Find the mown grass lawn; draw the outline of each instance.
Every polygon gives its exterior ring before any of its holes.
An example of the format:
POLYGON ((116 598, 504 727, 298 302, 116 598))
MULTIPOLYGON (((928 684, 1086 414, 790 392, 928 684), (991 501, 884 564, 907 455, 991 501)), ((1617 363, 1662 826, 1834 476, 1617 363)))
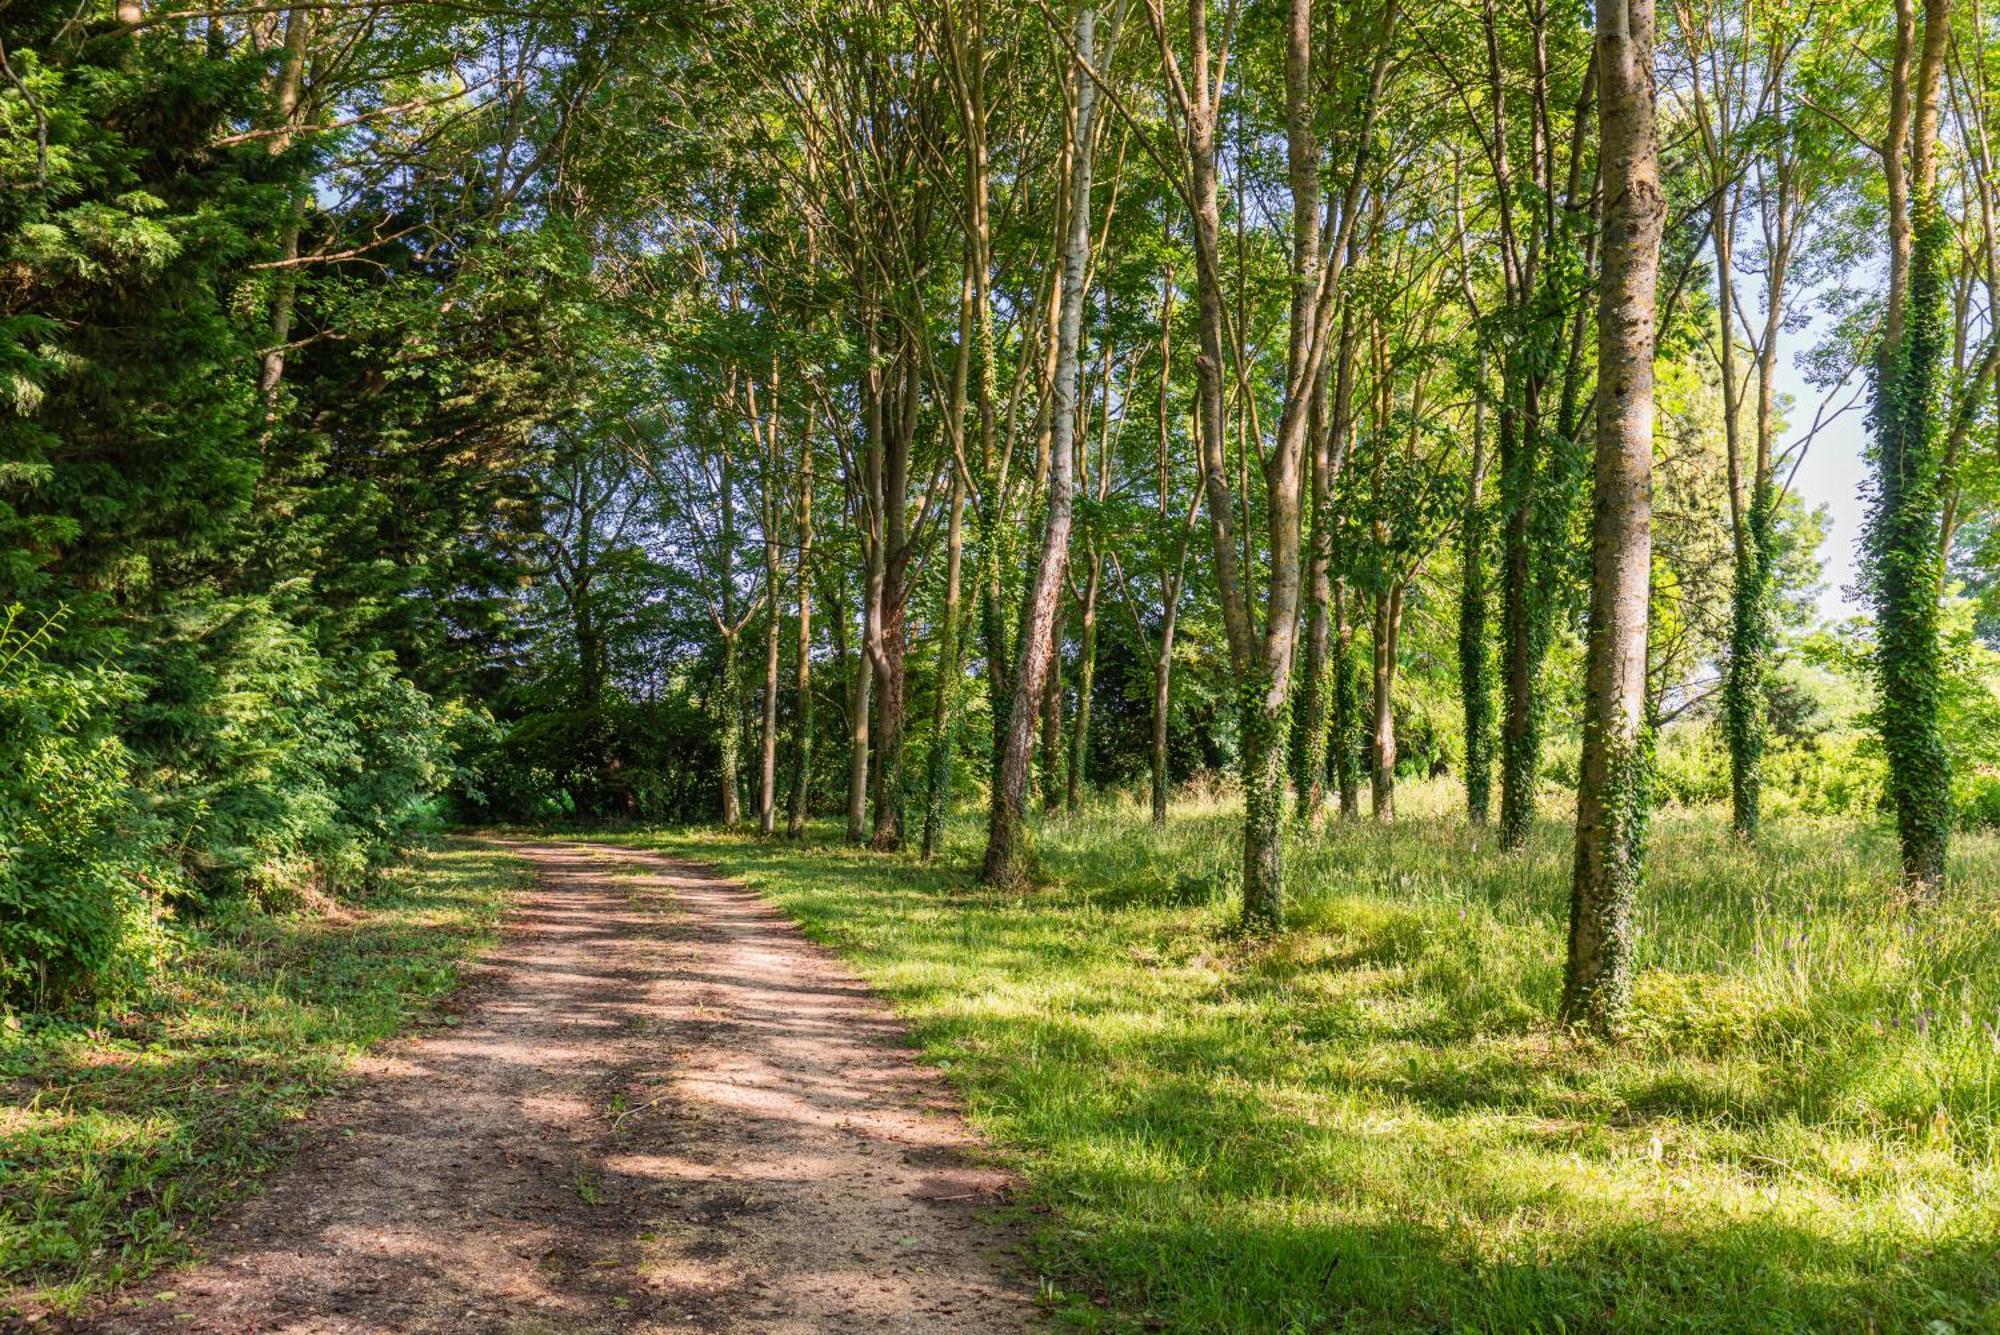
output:
POLYGON ((285 1129, 341 1081, 352 1055, 412 1024, 457 984, 460 964, 491 939, 510 893, 526 881, 525 865, 491 848, 452 842, 387 873, 375 891, 344 901, 338 912, 274 916, 245 911, 169 928, 168 954, 147 992, 87 1017, 37 1021, 0 1032, 0 1323, 49 1306, 58 1310, 183 1255, 190 1228, 240 1193, 290 1142, 285 1129))
POLYGON ((1738 849, 1717 812, 1661 813, 1643 910, 1639 1015, 1630 1040, 1606 1047, 1569 1039, 1553 1026, 1567 898, 1567 830, 1550 821, 1524 856, 1505 856, 1455 815, 1445 791, 1403 796, 1420 813, 1394 827, 1343 826, 1293 843, 1288 932, 1268 942, 1235 933, 1236 818, 1218 807, 1183 807, 1159 834, 1130 806, 1050 824, 1040 838, 1047 888, 1022 897, 990 894, 971 883, 979 829, 965 823, 939 869, 839 847, 830 829, 802 846, 704 830, 626 836, 630 841, 713 862, 760 887, 885 991, 964 1090, 977 1121, 1027 1183, 1039 1268, 1065 1317, 1082 1325, 1204 1331, 1974 1331, 2000 1327, 2000 840, 1959 839, 1953 887, 1941 903, 1913 908, 1896 899, 1890 841, 1858 826, 1775 823, 1758 853, 1738 849))

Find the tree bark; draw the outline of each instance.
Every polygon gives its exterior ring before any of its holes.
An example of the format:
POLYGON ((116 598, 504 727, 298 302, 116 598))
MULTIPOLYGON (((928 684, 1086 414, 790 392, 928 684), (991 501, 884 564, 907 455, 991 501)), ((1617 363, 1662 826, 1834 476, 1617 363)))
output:
POLYGON ((1650 591, 1653 427, 1653 371, 1659 250, 1665 217, 1654 112, 1653 0, 1599 0, 1596 38, 1601 157, 1606 199, 1598 321, 1598 364, 1592 533, 1592 581, 1570 929, 1562 1014, 1566 1022, 1605 1032, 1615 1031, 1629 1004, 1633 964, 1633 908, 1641 869, 1648 798, 1647 641, 1650 591))

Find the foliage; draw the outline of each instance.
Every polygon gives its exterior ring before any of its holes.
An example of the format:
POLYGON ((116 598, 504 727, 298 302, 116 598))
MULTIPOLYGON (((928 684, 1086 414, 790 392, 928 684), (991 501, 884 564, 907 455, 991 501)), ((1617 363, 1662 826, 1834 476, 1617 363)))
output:
POLYGON ((0 999, 47 1006, 139 965, 156 903, 143 881, 163 868, 154 833, 144 829, 129 786, 130 756, 106 721, 131 692, 131 684, 114 671, 68 669, 45 660, 48 644, 60 622, 52 618, 31 626, 18 605, 0 619, 0 999))

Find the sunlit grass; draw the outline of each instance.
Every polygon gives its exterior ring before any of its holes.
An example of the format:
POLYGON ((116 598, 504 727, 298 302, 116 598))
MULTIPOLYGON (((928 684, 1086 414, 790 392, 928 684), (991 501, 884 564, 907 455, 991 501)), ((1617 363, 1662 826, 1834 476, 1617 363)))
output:
POLYGON ((838 947, 909 1016, 921 1044, 964 1087, 975 1117, 1028 1185, 1039 1269, 1071 1295, 1059 1306, 1074 1322, 1190 1330, 1937 1330, 2000 1329, 2000 840, 1961 838, 1944 900, 1913 908, 1895 893, 1893 847, 1879 830, 1778 821, 1755 853, 1738 848, 1719 812, 1662 812, 1641 914, 1639 1006, 1631 1039, 1611 1048, 1570 1039, 1553 1026, 1567 901, 1568 831, 1551 819, 1524 855, 1505 855, 1461 819, 1442 788, 1406 790, 1399 825, 1337 825, 1291 845, 1288 933, 1269 942, 1236 933, 1237 819, 1225 803, 1184 804, 1160 833, 1132 806, 1106 806, 1040 831, 1044 889, 1020 898, 972 885, 978 826, 960 825, 941 869, 837 847, 830 829, 808 848, 704 831, 639 837, 666 850, 711 860, 762 887, 818 937, 838 947))
POLYGON ((192 1225, 249 1188, 257 1172, 286 1148, 286 1128, 304 1116, 313 1100, 338 1085, 353 1054, 406 1026, 456 983, 459 964, 490 938, 508 894, 527 874, 515 859, 489 849, 453 844, 388 873, 379 889, 329 915, 272 916, 246 911, 174 930, 174 949, 150 993, 100 1015, 42 1020, 0 1035, 0 1320, 47 1305, 59 1309, 182 1255, 192 1225))

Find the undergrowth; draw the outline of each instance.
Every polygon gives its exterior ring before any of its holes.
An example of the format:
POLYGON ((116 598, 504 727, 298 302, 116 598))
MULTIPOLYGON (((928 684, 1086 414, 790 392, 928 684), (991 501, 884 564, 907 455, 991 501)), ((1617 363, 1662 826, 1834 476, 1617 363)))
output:
POLYGON ((221 907, 206 921, 168 925, 164 960, 144 992, 101 1011, 19 1019, 10 1015, 0 1036, 0 1319, 73 1309, 88 1296, 184 1256, 191 1230, 283 1153, 314 1100, 340 1084, 352 1055, 410 1025, 456 985, 460 963, 490 939, 509 893, 527 875, 521 863, 498 851, 453 843, 384 872, 376 889, 333 910, 283 916, 221 907))

